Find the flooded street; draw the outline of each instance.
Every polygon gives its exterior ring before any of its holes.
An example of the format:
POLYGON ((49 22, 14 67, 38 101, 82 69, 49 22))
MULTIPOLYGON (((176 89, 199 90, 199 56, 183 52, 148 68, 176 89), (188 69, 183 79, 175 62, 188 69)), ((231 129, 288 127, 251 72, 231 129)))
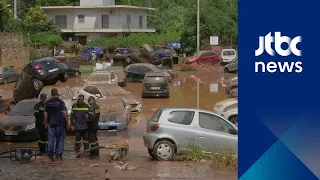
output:
MULTIPOLYGON (((73 151, 74 136, 68 135, 66 139, 66 151, 63 162, 49 162, 47 158, 40 157, 34 162, 23 164, 19 162, 14 162, 9 159, 1 159, 0 168, 0 179, 21 179, 25 180, 38 179, 95 179, 100 180, 104 178, 104 172, 107 167, 110 170, 110 179, 144 179, 153 180, 172 179, 176 180, 181 179, 185 179, 206 180, 210 179, 223 180, 230 180, 237 179, 237 172, 225 172, 213 171, 209 163, 181 162, 168 162, 152 161, 144 145, 142 138, 146 129, 146 122, 158 108, 165 107, 177 107, 196 108, 197 104, 197 82, 189 76, 194 75, 201 79, 199 100, 200 102, 200 108, 212 111, 215 103, 228 98, 223 87, 220 82, 221 78, 220 66, 211 66, 213 67, 199 71, 183 73, 179 73, 177 78, 171 83, 170 90, 170 99, 157 99, 153 98, 147 99, 141 99, 141 83, 129 83, 125 89, 129 91, 137 97, 142 103, 142 113, 133 116, 127 131, 119 132, 113 132, 99 131, 99 141, 100 145, 114 144, 121 143, 128 140, 129 144, 129 154, 123 159, 137 169, 133 171, 122 171, 114 168, 114 163, 109 163, 102 149, 100 153, 100 160, 91 160, 84 158, 80 159, 76 159, 73 151), (219 80, 219 92, 215 93, 210 93, 210 83, 217 83, 219 80), (94 163, 97 167, 88 167, 94 163)), ((33 146, 37 147, 37 142, 27 143, 18 143, 0 142, 0 151, 7 150, 12 147, 27 146, 33 146)), ((4 99, 12 97, 12 90, 14 83, 0 86, 0 94, 4 99)), ((81 87, 87 75, 82 75, 81 78, 71 78, 65 83, 72 87, 81 87)))

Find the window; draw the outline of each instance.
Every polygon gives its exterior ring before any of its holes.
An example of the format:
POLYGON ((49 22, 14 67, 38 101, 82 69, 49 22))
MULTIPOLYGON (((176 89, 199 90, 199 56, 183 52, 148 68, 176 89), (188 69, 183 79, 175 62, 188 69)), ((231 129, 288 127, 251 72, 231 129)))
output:
POLYGON ((62 29, 66 29, 67 27, 67 16, 65 15, 56 15, 55 18, 55 24, 58 28, 62 29))
POLYGON ((231 56, 235 55, 235 52, 233 51, 225 51, 224 50, 223 55, 227 56, 231 56))
POLYGON ((128 70, 132 72, 138 72, 140 70, 139 66, 135 66, 134 65, 130 66, 128 70))
POLYGON ((88 93, 93 95, 100 94, 101 96, 101 94, 98 88, 93 86, 86 86, 83 90, 88 93))
POLYGON ((192 122, 194 116, 194 112, 192 111, 172 111, 169 116, 168 121, 174 123, 186 125, 190 125, 192 122))
POLYGON ((126 18, 128 24, 132 23, 131 22, 131 15, 127 15, 126 18))
POLYGON ((141 67, 143 73, 151 72, 152 70, 148 67, 142 66, 144 67, 141 67))
POLYGON ((78 23, 84 23, 85 21, 85 16, 83 15, 78 15, 78 23))
POLYGON ((215 52, 209 52, 209 56, 215 56, 216 55, 215 52))
POLYGON ((152 117, 151 117, 149 121, 158 122, 162 113, 162 110, 160 109, 156 112, 155 113, 152 117))
POLYGON ((199 126, 202 128, 206 129, 213 130, 225 133, 229 133, 229 130, 234 128, 224 120, 221 118, 217 116, 211 114, 205 113, 200 112, 199 115, 199 126))
POLYGON ((143 29, 143 16, 139 16, 139 28, 142 29, 143 29))
POLYGON ((102 15, 102 28, 104 29, 108 29, 109 27, 109 16, 107 13, 106 15, 102 15))
POLYGON ((144 81, 146 83, 155 83, 153 84, 162 83, 166 83, 166 79, 162 76, 148 76, 150 77, 146 77, 144 81))
POLYGON ((210 52, 205 52, 201 55, 204 57, 206 57, 210 56, 210 52))

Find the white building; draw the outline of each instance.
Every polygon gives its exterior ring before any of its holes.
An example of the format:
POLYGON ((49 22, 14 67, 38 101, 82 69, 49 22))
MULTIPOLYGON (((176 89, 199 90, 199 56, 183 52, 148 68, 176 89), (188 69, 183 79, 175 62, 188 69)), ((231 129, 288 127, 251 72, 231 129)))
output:
POLYGON ((154 8, 150 8, 124 5, 115 5, 115 0, 80 0, 80 6, 49 6, 41 7, 47 15, 48 20, 53 20, 57 27, 62 30, 64 39, 68 41, 78 41, 85 44, 87 40, 91 40, 103 36, 108 36, 121 35, 125 32, 135 33, 140 32, 152 33, 155 32, 154 27, 150 26, 147 19, 149 11, 154 11, 154 8))

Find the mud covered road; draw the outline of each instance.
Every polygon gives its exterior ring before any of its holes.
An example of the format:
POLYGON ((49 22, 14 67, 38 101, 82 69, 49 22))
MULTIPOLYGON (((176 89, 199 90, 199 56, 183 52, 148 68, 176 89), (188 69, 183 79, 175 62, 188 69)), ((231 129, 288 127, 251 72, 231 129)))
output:
MULTIPOLYGON (((221 172, 212 169, 208 163, 180 162, 166 162, 152 161, 143 143, 142 137, 146 129, 146 122, 157 109, 161 107, 183 107, 196 108, 196 81, 189 76, 194 75, 200 78, 204 82, 200 86, 200 108, 210 110, 212 110, 215 103, 228 98, 220 82, 219 84, 219 93, 210 93, 210 83, 215 83, 221 80, 221 70, 220 66, 213 66, 200 69, 194 72, 179 73, 175 82, 171 83, 169 99, 142 99, 142 113, 133 117, 130 123, 128 130, 123 132, 107 132, 103 131, 99 132, 99 140, 100 144, 115 144, 128 140, 129 144, 129 153, 123 161, 127 162, 136 169, 132 171, 124 171, 114 168, 115 163, 108 163, 103 150, 101 150, 101 156, 100 160, 91 160, 84 158, 76 160, 74 152, 65 152, 63 162, 49 162, 47 158, 40 157, 35 161, 27 164, 23 164, 6 159, 0 159, 0 179, 8 179, 13 180, 20 179, 24 180, 39 179, 47 180, 52 179, 77 179, 81 180, 90 179, 99 180, 104 179, 105 169, 108 168, 110 172, 110 177, 112 180, 117 179, 139 179, 158 180, 171 179, 175 180, 182 179, 209 180, 207 179, 224 180, 230 180, 237 179, 237 172, 221 172), (89 167, 94 165, 96 167, 89 167)), ((37 146, 37 142, 29 143, 18 143, 0 142, 0 151, 7 150, 13 146, 17 147, 22 146, 37 146)), ((0 94, 5 98, 10 98, 12 95, 12 89, 15 84, 9 84, 5 85, 0 85, 0 94)), ((127 85, 126 89, 135 95, 139 98, 141 97, 141 84, 137 83, 127 85)), ((83 77, 77 79, 73 78, 69 79, 67 83, 70 87, 81 86, 86 75, 81 76, 83 77)), ((74 137, 69 135, 66 139, 66 149, 71 151, 73 149, 74 137)), ((231 75, 229 78, 235 75, 231 75)))

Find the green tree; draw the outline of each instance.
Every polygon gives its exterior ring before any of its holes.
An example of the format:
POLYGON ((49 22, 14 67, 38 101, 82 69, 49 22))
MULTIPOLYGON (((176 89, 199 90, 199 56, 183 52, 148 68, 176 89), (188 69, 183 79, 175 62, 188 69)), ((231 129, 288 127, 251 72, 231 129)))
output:
POLYGON ((35 7, 31 7, 27 13, 26 16, 26 20, 31 23, 38 23, 42 24, 46 23, 47 19, 46 21, 46 15, 40 7, 41 6, 37 6, 35 7))

